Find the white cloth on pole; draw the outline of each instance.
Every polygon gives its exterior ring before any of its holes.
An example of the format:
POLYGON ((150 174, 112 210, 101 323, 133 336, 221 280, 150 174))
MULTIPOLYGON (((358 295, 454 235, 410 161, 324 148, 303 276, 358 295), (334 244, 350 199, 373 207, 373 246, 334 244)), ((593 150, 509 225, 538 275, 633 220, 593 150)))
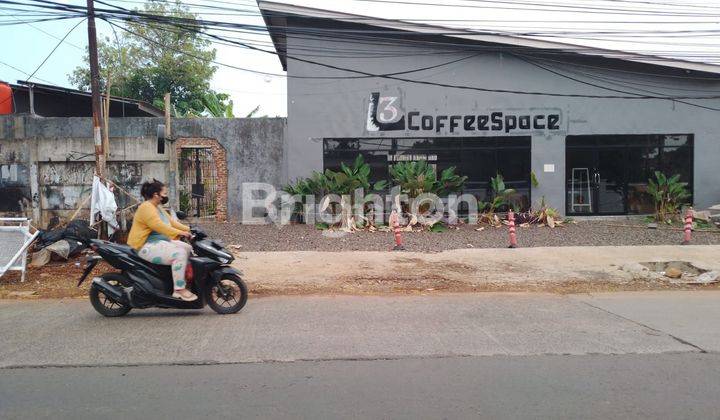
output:
POLYGON ((90 224, 93 225, 96 213, 100 213, 102 220, 108 223, 108 234, 112 234, 114 230, 119 229, 119 225, 116 219, 116 212, 118 208, 114 195, 110 189, 102 183, 99 177, 95 176, 94 175, 91 199, 90 224))

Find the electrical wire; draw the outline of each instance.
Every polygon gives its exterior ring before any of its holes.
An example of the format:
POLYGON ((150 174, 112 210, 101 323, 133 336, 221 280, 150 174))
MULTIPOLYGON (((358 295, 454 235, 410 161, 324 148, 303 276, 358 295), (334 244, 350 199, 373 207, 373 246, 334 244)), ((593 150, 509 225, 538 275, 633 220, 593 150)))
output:
MULTIPOLYGON (((583 81, 575 77, 569 76, 548 68, 531 60, 522 57, 516 54, 512 54, 520 59, 528 63, 551 73, 576 82, 586 85, 614 92, 629 94, 634 94, 633 92, 629 92, 625 90, 622 90, 596 84, 591 82, 583 81)), ((720 111, 720 108, 715 108, 689 102, 681 100, 686 98, 683 98, 665 96, 658 96, 657 99, 663 99, 670 100, 692 106, 714 111, 720 111)), ((640 90, 655 95, 660 95, 656 92, 647 90, 643 90, 635 88, 636 90, 640 90)), ((639 96, 642 94, 636 94, 639 96)))
MULTIPOLYGON (((605 54, 606 57, 611 57, 624 58, 628 56, 628 54, 621 55, 617 53, 613 55, 611 54, 605 54)), ((661 57, 654 57, 657 61, 664 60, 669 60, 676 61, 671 58, 661 57)), ((580 47, 576 49, 581 51, 589 49, 591 47, 580 47)), ((442 44, 446 45, 449 43, 446 42, 442 43, 434 43, 437 44, 442 44)), ((178 26, 176 22, 167 22, 168 24, 172 23, 178 26)), ((223 28, 223 31, 230 30, 232 29, 223 28)), ((564 49, 565 52, 570 51, 570 49, 564 49)), ((183 27, 187 30, 187 25, 183 27)), ((198 26, 196 23, 195 27, 197 28, 198 26)), ((326 35, 324 39, 328 38, 326 35)), ((460 45, 459 43, 454 45, 460 45)), ((524 48, 529 48, 527 47, 521 47, 524 48)), ((339 38, 338 36, 334 38, 339 38)), ((511 46, 507 48, 512 48, 511 46)), ((422 41, 425 42, 427 41, 422 41)))
MULTIPOLYGON (((159 46, 190 57, 196 59, 203 61, 208 61, 214 64, 263 75, 304 79, 361 79, 373 77, 379 77, 375 75, 341 76, 343 77, 331 76, 292 76, 275 73, 264 72, 235 66, 223 63, 213 60, 207 60, 202 57, 162 44, 150 38, 144 36, 138 33, 108 21, 107 23, 140 38, 159 46)), ((465 60, 479 56, 481 54, 474 54, 445 62, 429 66, 397 72, 382 74, 378 76, 393 76, 420 72, 457 63, 465 60)), ((268 51, 254 47, 250 48, 268 53, 268 51)))
POLYGON ((30 81, 33 77, 47 61, 57 49, 65 40, 80 24, 87 19, 83 18, 69 30, 55 46, 50 52, 38 66, 30 75, 27 80, 30 81))
MULTIPOLYGON (((32 24, 36 22, 29 23, 31 22, 23 22, 17 17, 13 15, 9 15, 10 17, 39 31, 57 40, 61 40, 63 38, 58 37, 51 33, 46 31, 43 29, 35 25, 32 24)), ((71 46, 79 50, 84 51, 84 48, 81 47, 68 41, 65 41, 66 44, 71 46)), ((63 19, 65 19, 64 16, 63 19)))
MULTIPOLYGON (((225 28, 234 27, 240 27, 263 32, 273 28, 273 26, 240 24, 231 22, 203 20, 154 15, 135 10, 129 10, 121 7, 117 10, 99 9, 95 9, 100 14, 105 13, 109 16, 119 18, 123 16, 141 18, 159 21, 173 20, 177 22, 199 25, 205 27, 225 28)), ((561 35, 571 35, 575 33, 587 34, 606 35, 610 34, 631 35, 639 34, 648 36, 653 35, 680 35, 685 36, 692 33, 701 34, 720 34, 720 30, 716 29, 709 30, 689 30, 645 31, 599 31, 593 32, 589 31, 573 32, 568 31, 548 33, 540 32, 516 32, 512 34, 500 31, 499 35, 557 37, 561 35)), ((356 29, 314 28, 315 33, 329 33, 333 34, 346 33, 359 33, 376 35, 383 34, 399 34, 398 30, 379 29, 381 30, 356 29)), ((46 5, 52 9, 73 11, 86 10, 81 6, 72 6, 46 0, 29 0, 34 2, 46 5)), ((449 28, 445 30, 433 32, 426 32, 416 36, 439 35, 447 36, 468 34, 473 32, 466 29, 462 30, 458 29, 453 30, 449 28)), ((4 0, 0 3, 17 4, 9 0, 4 0)), ((303 29, 291 29, 302 33, 303 29)), ((381 1, 379 0, 356 0, 360 1, 381 1)), ((414 35, 412 32, 405 35, 414 35)), ((110 4, 104 2, 99 3, 110 4)))
POLYGON ((577 6, 573 9, 568 8, 573 6, 565 5, 565 7, 555 6, 534 2, 526 2, 492 1, 492 3, 500 3, 514 5, 519 7, 513 7, 493 5, 461 4, 455 3, 447 4, 424 1, 386 0, 353 0, 358 2, 362 2, 392 4, 396 4, 414 6, 428 6, 451 7, 478 9, 505 9, 514 10, 549 11, 561 13, 571 13, 606 14, 611 15, 615 14, 653 16, 708 16, 717 17, 717 15, 693 12, 661 11, 648 9, 646 10, 620 10, 608 8, 602 9, 592 8, 585 6, 577 6))
MULTIPOLYGON (((547 92, 528 92, 494 89, 489 89, 478 87, 447 84, 401 78, 396 75, 422 71, 417 69, 403 72, 382 74, 376 74, 327 64, 294 56, 286 56, 291 60, 295 60, 346 72, 354 73, 361 76, 326 77, 333 79, 358 78, 372 77, 377 78, 385 78, 402 82, 426 84, 443 87, 516 94, 570 97, 606 98, 611 99, 656 99, 671 100, 694 99, 716 99, 720 97, 716 96, 660 96, 640 95, 629 92, 622 92, 633 96, 563 94, 547 92)), ((197 34, 203 34, 198 28, 205 28, 208 24, 212 25, 214 30, 222 30, 235 27, 254 29, 252 25, 229 25, 225 22, 190 21, 190 19, 180 19, 163 17, 128 11, 125 16, 106 16, 102 18, 112 25, 116 25, 109 21, 113 19, 119 19, 129 22, 149 21, 165 25, 172 26, 193 32, 197 34)), ((247 43, 234 40, 228 40, 215 34, 204 33, 204 36, 213 38, 256 51, 273 54, 279 54, 275 51, 269 51, 247 43)), ((61 9, 75 12, 78 8, 61 7, 61 9)), ((253 71, 260 74, 271 75, 275 76, 275 74, 253 71)), ((58 5, 54 2, 43 1, 39 3, 53 4, 58 5)), ((126 28, 117 26, 123 30, 133 33, 126 28)), ((109 11, 99 11, 110 15, 109 11)), ((597 86, 603 90, 607 87, 597 86)), ((317 76, 307 78, 322 78, 317 76)), ((396 35, 399 31, 393 31, 396 35)), ((216 64, 223 64, 212 61, 216 64)), ((122 8, 118 10, 128 10, 122 8)), ((430 66, 434 68, 439 66, 430 66)))
MULTIPOLYGON (((707 55, 699 56, 697 54, 695 55, 686 55, 687 58, 691 58, 706 59, 710 56, 707 55)), ((620 58, 625 58, 616 54, 615 57, 620 58)), ((662 59, 666 59, 664 58, 659 58, 662 59)))
MULTIPOLYGON (((255 27, 248 25, 243 25, 247 28, 252 31, 258 32, 258 30, 266 31, 268 29, 264 27, 255 27)), ((225 22, 208 22, 204 21, 200 24, 205 27, 211 24, 217 25, 221 25, 225 22)), ((44 1, 40 3, 59 4, 55 2, 50 2, 44 1)), ((547 35, 545 34, 523 34, 526 35, 547 35)), ((132 14, 132 11, 127 11, 127 9, 123 9, 129 14, 132 14)), ((506 33, 498 33, 501 35, 509 35, 506 33)), ((226 22, 223 29, 225 30, 227 27, 226 22)), ((60 5, 64 8, 67 6, 60 5)), ((153 19, 157 20, 157 16, 153 19)), ((148 18, 147 15, 143 17, 148 18)), ((366 29, 365 32, 369 32, 366 29)))
MULTIPOLYGON (((476 91, 502 93, 522 95, 533 95, 559 97, 592 98, 597 99, 654 99, 671 100, 694 99, 702 100, 707 99, 720 99, 720 95, 710 96, 676 96, 672 97, 662 96, 638 95, 631 96, 609 95, 568 94, 551 92, 529 91, 521 91, 506 89, 493 89, 474 86, 468 86, 418 80, 404 78, 389 74, 377 74, 355 69, 347 68, 305 59, 297 57, 288 56, 289 59, 316 65, 328 68, 357 74, 368 77, 387 79, 416 84, 476 91)), ((131 31, 126 28, 119 27, 129 33, 139 36, 138 34, 131 31)), ((342 79, 349 78, 348 76, 340 77, 332 77, 335 79, 342 79)), ((268 53, 275 53, 263 50, 259 50, 268 53)), ((182 53, 182 51, 176 50, 177 52, 182 53)), ((250 49, 258 49, 253 47, 250 49)))

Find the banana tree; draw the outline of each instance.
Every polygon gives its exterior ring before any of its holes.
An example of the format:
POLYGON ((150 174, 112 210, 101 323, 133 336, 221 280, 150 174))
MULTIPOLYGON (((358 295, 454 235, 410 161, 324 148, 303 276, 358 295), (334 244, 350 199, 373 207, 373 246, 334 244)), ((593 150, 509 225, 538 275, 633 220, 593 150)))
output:
MULTIPOLYGON (((406 194, 410 199, 415 199, 421 195, 426 193, 430 193, 440 196, 446 196, 451 193, 461 191, 467 179, 467 176, 460 176, 455 173, 455 167, 450 167, 441 171, 439 179, 433 166, 429 165, 426 161, 411 161, 407 162, 401 162, 391 166, 389 172, 395 184, 399 186, 402 193, 406 194)), ((421 204, 418 210, 422 214, 426 213, 429 209, 431 203, 421 204)), ((414 217, 410 220, 416 220, 414 217)))
MULTIPOLYGON (((298 194, 303 198, 308 195, 312 195, 318 198, 325 197, 320 203, 321 212, 328 209, 335 215, 338 211, 338 203, 331 203, 327 194, 335 194, 341 196, 340 208, 343 212, 342 217, 342 223, 343 229, 352 229, 354 225, 351 212, 347 211, 352 207, 355 189, 361 188, 366 192, 384 190, 387 186, 387 181, 381 181, 371 184, 370 179, 371 168, 364 160, 362 155, 358 155, 351 166, 341 162, 340 172, 328 169, 323 172, 313 172, 310 177, 298 180, 286 186, 283 190, 292 195, 298 194)), ((298 203, 296 207, 296 213, 302 211, 302 205, 298 203)))
POLYGON ((410 161, 408 162, 400 162, 389 167, 389 172, 395 184, 400 186, 402 193, 407 194, 409 198, 414 198, 424 193, 428 193, 433 192, 436 182, 436 175, 434 169, 424 161, 418 161, 414 162, 410 161))
POLYGON ((690 196, 690 194, 687 189, 687 183, 680 181, 680 175, 678 174, 668 178, 666 175, 659 171, 654 171, 655 179, 649 179, 648 184, 647 191, 653 199, 655 204, 655 219, 659 222, 671 223, 673 216, 679 213, 681 205, 685 203, 690 196))
POLYGON ((510 205, 509 197, 517 191, 511 188, 507 188, 504 182, 504 178, 500 173, 495 176, 490 178, 490 185, 492 192, 492 199, 488 202, 484 202, 480 201, 478 204, 478 209, 483 215, 480 219, 481 221, 485 221, 491 224, 498 224, 499 220, 495 214, 498 208, 505 205, 510 205))
POLYGON ((455 173, 455 167, 449 167, 442 171, 439 179, 434 168, 425 161, 401 162, 390 166, 389 172, 393 180, 401 189, 401 191, 409 197, 414 198, 424 193, 431 193, 442 196, 462 190, 464 185, 467 180, 467 176, 460 176, 455 173))

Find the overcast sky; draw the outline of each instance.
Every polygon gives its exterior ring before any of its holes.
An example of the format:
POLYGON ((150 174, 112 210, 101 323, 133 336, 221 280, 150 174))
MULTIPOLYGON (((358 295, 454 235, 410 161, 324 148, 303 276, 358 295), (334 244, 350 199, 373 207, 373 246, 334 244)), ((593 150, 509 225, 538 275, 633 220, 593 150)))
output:
MULTIPOLYGON (((500 0, 496 2, 472 0, 399 0, 383 3, 353 0, 277 0, 281 2, 393 19, 448 19, 434 24, 484 30, 521 32, 542 31, 576 32, 555 40, 621 50, 649 53, 720 63, 720 0, 657 0, 640 0, 633 2, 622 0, 500 0), (585 36, 576 33, 587 30, 622 31, 655 31, 659 30, 712 31, 699 34, 681 33, 657 37, 639 35, 625 36, 601 35, 585 36), (534 10, 548 8, 541 3, 585 7, 587 12, 534 10), (668 11, 667 15, 636 15, 622 9, 668 11), (444 6, 397 4, 402 3, 436 3, 444 6), (515 2, 533 3, 537 6, 510 4, 515 2), (616 13, 599 9, 613 7, 616 13), (678 4, 683 6, 673 7, 668 4, 678 4)), ((26 79, 45 58, 55 45, 79 20, 0 26, 0 39, 4 40, 0 63, 0 80, 12 82, 26 79)), ((236 116, 243 116, 258 105, 262 107, 259 115, 286 116, 286 78, 262 76, 219 66, 211 85, 217 91, 230 93, 234 101, 236 116)), ((87 31, 84 23, 78 26, 36 74, 35 81, 70 87, 67 75, 80 63, 87 44, 87 31)), ((277 56, 216 44, 218 62, 274 73, 283 73, 277 56)), ((225 16, 201 13, 200 18, 263 25, 263 20, 258 16, 225 16)), ((187 0, 191 3, 232 7, 231 2, 241 8, 257 10, 255 2, 250 0, 224 0, 220 3, 209 0, 187 0)), ((106 0, 124 7, 139 7, 142 2, 135 0, 106 0)), ((112 32, 106 23, 98 22, 99 36, 112 36, 112 32)), ((9 12, 0 10, 1 20, 7 22, 13 19, 9 12)), ((85 0, 65 0, 67 4, 85 5, 85 0)), ((269 41, 269 37, 262 35, 255 39, 269 41)))

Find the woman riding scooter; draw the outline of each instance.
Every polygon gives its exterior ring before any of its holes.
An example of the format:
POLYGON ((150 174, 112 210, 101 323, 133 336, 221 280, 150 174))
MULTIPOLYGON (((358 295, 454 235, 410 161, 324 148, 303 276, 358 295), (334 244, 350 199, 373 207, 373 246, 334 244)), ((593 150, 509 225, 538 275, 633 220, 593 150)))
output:
POLYGON ((181 299, 185 301, 193 301, 197 299, 195 294, 186 289, 185 272, 188 260, 192 252, 192 246, 176 239, 180 237, 191 237, 190 228, 173 219, 160 205, 168 203, 167 188, 163 183, 154 179, 143 184, 141 188, 141 195, 146 199, 138 208, 134 216, 133 223, 129 233, 127 244, 136 250, 141 258, 152 263, 172 266, 171 270, 174 283, 173 298, 181 299))

